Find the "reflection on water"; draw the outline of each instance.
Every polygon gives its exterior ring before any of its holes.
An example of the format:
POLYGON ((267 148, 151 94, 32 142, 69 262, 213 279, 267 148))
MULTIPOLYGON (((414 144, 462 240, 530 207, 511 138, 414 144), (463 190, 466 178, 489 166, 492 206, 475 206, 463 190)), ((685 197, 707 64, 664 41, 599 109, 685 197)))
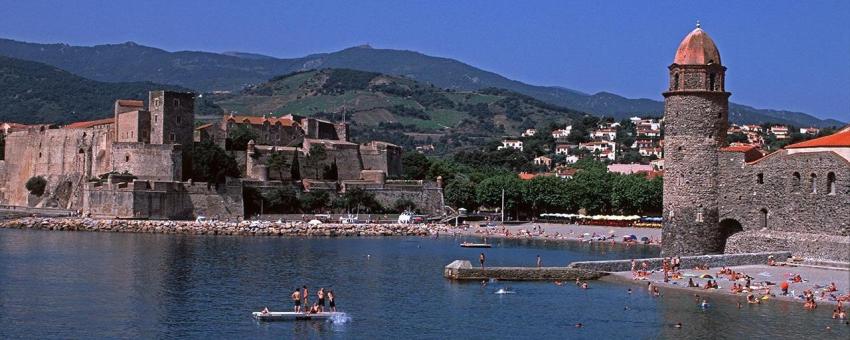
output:
MULTIPOLYGON (((456 259, 476 260, 481 249, 458 248, 459 238, 255 238, 0 230, 0 338, 16 337, 43 338, 139 337, 144 338, 259 337, 404 338, 606 338, 782 338, 786 337, 849 338, 850 328, 829 319, 828 305, 809 313, 794 305, 778 303, 738 309, 733 297, 708 297, 713 306, 703 311, 689 293, 665 292, 664 298, 652 298, 640 288, 627 295, 625 285, 591 281, 591 289, 581 290, 570 283, 560 286, 545 282, 458 283, 442 279, 442 266, 456 259), (249 313, 266 307, 278 311, 291 310, 289 292, 306 283, 310 288, 312 302, 318 287, 334 290, 339 308, 348 318, 335 321, 263 323, 252 320, 249 313), (494 295, 496 290, 510 286, 515 294, 494 295), (679 321, 684 325, 680 330, 672 326, 679 321)), ((564 265, 572 261, 657 256, 655 248, 537 241, 510 241, 494 239, 495 248, 485 250, 488 265, 533 265, 538 254, 546 265, 564 265)))

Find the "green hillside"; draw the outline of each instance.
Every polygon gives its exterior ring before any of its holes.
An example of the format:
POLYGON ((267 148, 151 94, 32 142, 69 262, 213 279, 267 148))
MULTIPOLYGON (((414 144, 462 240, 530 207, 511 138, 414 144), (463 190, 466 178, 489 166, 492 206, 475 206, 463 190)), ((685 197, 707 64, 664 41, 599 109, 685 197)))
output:
MULTIPOLYGON (((161 89, 180 91, 191 91, 178 86, 157 84, 149 82, 115 83, 108 83, 89 80, 45 64, 0 56, 0 111, 0 121, 6 121, 22 123, 63 123, 109 117, 112 113, 112 105, 117 98, 147 100, 148 91, 161 89)), ((221 112, 202 100, 197 106, 202 112, 221 112)))
POLYGON ((237 94, 211 95, 211 100, 225 110, 250 115, 270 114, 274 115, 293 114, 316 117, 338 121, 344 118, 352 124, 355 138, 366 140, 375 138, 409 146, 414 138, 431 138, 436 144, 439 139, 460 141, 459 145, 472 145, 479 138, 482 144, 502 135, 517 135, 525 129, 555 122, 565 124, 584 115, 580 112, 548 104, 528 96, 506 90, 489 88, 473 91, 458 91, 443 89, 407 78, 347 69, 324 69, 299 72, 273 78, 267 82, 249 87, 237 94))
MULTIPOLYGON (((109 82, 149 81, 194 89, 198 91, 231 90, 237 91, 247 85, 260 83, 276 75, 311 69, 328 68, 345 68, 401 76, 444 88, 462 91, 475 91, 487 88, 502 88, 529 96, 548 103, 600 116, 612 116, 618 119, 638 115, 661 116, 664 104, 660 100, 626 98, 615 94, 603 92, 588 94, 558 86, 537 86, 509 79, 493 72, 480 69, 457 60, 426 55, 414 51, 372 48, 368 45, 349 48, 331 53, 319 53, 298 58, 282 59, 261 55, 237 52, 215 53, 192 51, 171 52, 130 42, 92 46, 72 46, 65 44, 40 44, 0 39, 0 55, 49 64, 90 79, 109 82)), ((779 110, 759 109, 730 102, 730 120, 736 123, 781 123, 799 126, 839 126, 844 123, 829 119, 823 120, 806 113, 779 110)))

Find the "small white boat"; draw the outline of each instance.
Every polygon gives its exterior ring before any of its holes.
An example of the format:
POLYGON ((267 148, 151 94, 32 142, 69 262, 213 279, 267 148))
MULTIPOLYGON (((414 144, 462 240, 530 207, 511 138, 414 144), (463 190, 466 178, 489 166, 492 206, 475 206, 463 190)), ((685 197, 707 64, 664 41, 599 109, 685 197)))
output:
POLYGON ((305 313, 287 312, 269 312, 265 313, 261 312, 253 312, 252 314, 253 318, 259 321, 290 321, 313 320, 325 320, 330 319, 338 315, 344 314, 340 312, 305 313))
POLYGON ((491 248, 492 246, 491 244, 487 243, 478 243, 464 242, 460 244, 461 247, 470 248, 491 248))
POLYGON ((510 294, 514 294, 515 292, 516 291, 509 290, 503 289, 505 288, 500 288, 494 293, 499 295, 510 294))

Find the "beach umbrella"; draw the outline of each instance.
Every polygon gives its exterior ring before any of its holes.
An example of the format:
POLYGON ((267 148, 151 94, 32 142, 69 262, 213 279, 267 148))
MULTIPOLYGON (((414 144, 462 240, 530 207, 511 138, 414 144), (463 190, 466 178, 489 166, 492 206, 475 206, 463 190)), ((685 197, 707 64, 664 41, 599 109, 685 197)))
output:
POLYGON ((649 240, 649 238, 645 236, 643 238, 642 236, 640 240, 643 242, 648 242, 649 240))
POLYGON ((712 276, 708 274, 704 274, 700 275, 700 278, 707 279, 713 279, 713 276, 712 276))
POLYGON ((634 240, 638 240, 637 239, 636 235, 628 235, 627 237, 630 239, 634 240))

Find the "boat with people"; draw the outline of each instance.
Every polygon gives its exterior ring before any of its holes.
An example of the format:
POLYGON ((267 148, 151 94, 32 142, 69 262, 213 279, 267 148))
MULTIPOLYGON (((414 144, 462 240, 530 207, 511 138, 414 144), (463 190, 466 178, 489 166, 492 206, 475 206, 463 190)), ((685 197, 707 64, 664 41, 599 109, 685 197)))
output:
POLYGON ((493 244, 485 243, 476 243, 468 242, 464 242, 460 244, 461 247, 468 248, 491 248, 493 244))
POLYGON ((275 321, 295 321, 318 320, 329 320, 342 315, 342 312, 323 312, 315 313, 293 312, 264 312, 253 312, 252 316, 255 320, 268 322, 275 321))

